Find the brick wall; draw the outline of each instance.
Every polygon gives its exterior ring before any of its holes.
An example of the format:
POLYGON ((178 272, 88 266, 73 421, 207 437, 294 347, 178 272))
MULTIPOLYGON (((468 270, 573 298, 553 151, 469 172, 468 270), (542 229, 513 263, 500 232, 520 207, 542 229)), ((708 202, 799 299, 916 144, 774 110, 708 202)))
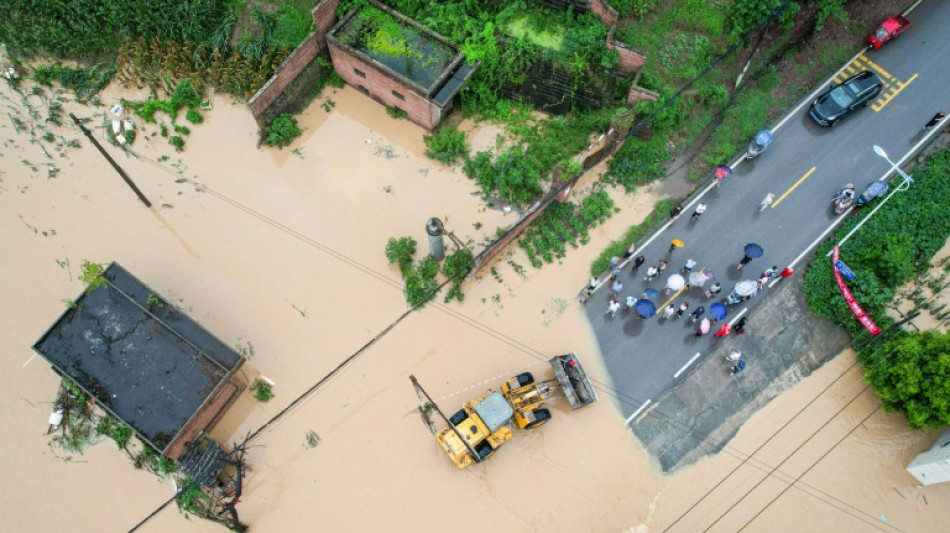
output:
POLYGON ((356 55, 347 48, 339 45, 337 41, 331 39, 328 43, 331 58, 335 70, 346 83, 354 87, 383 105, 396 107, 406 112, 411 121, 430 131, 434 129, 442 117, 442 110, 406 84, 374 65, 372 61, 356 55), (394 93, 400 94, 401 98, 394 93))
POLYGON ((520 220, 511 231, 491 248, 485 251, 483 255, 480 257, 470 273, 465 277, 464 283, 474 278, 476 274, 491 265, 493 259, 505 250, 507 246, 513 242, 527 229, 531 222, 541 214, 552 203, 556 200, 556 196, 552 195, 544 204, 540 205, 534 210, 520 220))
POLYGON ((278 113, 268 113, 268 109, 283 95, 285 89, 296 80, 301 73, 317 58, 320 51, 319 40, 320 36, 314 31, 293 51, 277 69, 274 75, 255 94, 248 102, 249 107, 259 127, 262 131, 278 113))
POLYGON ((654 101, 658 101, 659 94, 653 91, 640 87, 634 83, 631 87, 628 94, 627 103, 631 105, 644 100, 654 101))
POLYGON ((614 39, 614 35, 616 31, 615 25, 610 28, 607 38, 606 45, 609 49, 617 50, 619 57, 618 67, 624 71, 631 74, 639 72, 645 64, 647 56, 645 52, 633 48, 626 44, 614 39))
POLYGON ((326 34, 333 26, 337 22, 336 11, 340 0, 320 0, 311 12, 318 36, 319 44, 321 48, 326 47, 326 34))
POLYGON ((609 28, 617 24, 619 17, 618 12, 605 0, 590 0, 590 11, 599 17, 605 27, 609 28))

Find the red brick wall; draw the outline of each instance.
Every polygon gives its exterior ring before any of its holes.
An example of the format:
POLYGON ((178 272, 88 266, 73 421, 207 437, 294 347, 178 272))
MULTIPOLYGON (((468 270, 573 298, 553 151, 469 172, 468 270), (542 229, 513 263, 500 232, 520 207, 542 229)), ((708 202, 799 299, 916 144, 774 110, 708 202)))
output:
POLYGON ((658 101, 659 94, 653 91, 640 87, 634 83, 631 87, 628 94, 627 103, 631 105, 644 100, 654 101, 658 101))
POLYGON ((605 0, 590 0, 590 8, 591 12, 599 17, 604 26, 609 28, 617 23, 618 19, 618 12, 605 0))
POLYGON ((312 15, 316 30, 319 35, 318 39, 321 49, 326 46, 325 34, 337 23, 336 11, 340 0, 320 0, 316 5, 312 11, 312 15))
POLYGON ((645 64, 646 58, 646 53, 635 49, 613 38, 617 27, 613 25, 608 33, 606 45, 609 49, 617 50, 619 57, 619 61, 618 66, 626 72, 631 73, 635 73, 642 69, 645 64))
POLYGON ((280 95, 286 86, 296 79, 300 72, 317 56, 321 49, 319 42, 320 35, 315 31, 302 42, 277 69, 274 75, 247 103, 259 126, 262 130, 268 125, 264 122, 263 113, 280 95))
POLYGON ((469 281, 479 272, 491 265, 493 259, 505 250, 507 246, 513 242, 527 229, 531 222, 541 214, 552 203, 556 200, 556 196, 551 196, 545 203, 519 221, 513 229, 509 233, 490 249, 486 251, 463 281, 469 281))
POLYGON ((330 56, 335 70, 346 83, 357 88, 361 86, 368 90, 372 98, 384 105, 396 107, 406 111, 411 121, 430 131, 435 128, 441 118, 441 109, 403 83, 366 61, 331 41, 329 45, 330 56), (399 99, 392 91, 400 93, 405 99, 399 99), (358 75, 354 69, 360 70, 366 77, 358 75))

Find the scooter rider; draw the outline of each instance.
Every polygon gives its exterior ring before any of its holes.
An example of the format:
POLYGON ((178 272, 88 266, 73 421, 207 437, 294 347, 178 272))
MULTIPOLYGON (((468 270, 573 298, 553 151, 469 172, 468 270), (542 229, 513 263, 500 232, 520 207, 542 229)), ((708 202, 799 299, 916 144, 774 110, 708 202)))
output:
POLYGON ((851 202, 854 199, 855 191, 854 185, 852 183, 848 183, 845 188, 840 191, 839 194, 834 197, 833 200, 843 200, 847 202, 851 202))

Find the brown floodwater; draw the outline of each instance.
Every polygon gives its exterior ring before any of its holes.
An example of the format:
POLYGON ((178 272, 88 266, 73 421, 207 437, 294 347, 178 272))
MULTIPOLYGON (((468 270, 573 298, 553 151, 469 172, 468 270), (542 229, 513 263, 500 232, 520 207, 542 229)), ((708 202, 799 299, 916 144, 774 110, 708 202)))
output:
MULTIPOLYGON (((517 249, 497 262, 498 280, 489 273, 467 286, 464 303, 434 303, 404 320, 256 440, 248 455, 250 471, 238 512, 255 531, 415 531, 499 529, 521 531, 694 531, 736 531, 795 477, 803 478, 749 525, 748 531, 943 531, 948 529, 948 487, 919 488, 902 467, 938 435, 908 431, 900 417, 877 411, 823 459, 822 455, 879 404, 867 391, 785 462, 787 456, 864 387, 854 368, 795 421, 780 427, 854 361, 847 352, 752 416, 723 453, 665 477, 623 424, 593 336, 575 296, 587 278, 590 262, 610 239, 644 217, 658 196, 646 189, 634 195, 613 194, 624 211, 591 232, 592 243, 537 271, 517 249), (490 461, 458 472, 414 411, 418 402, 408 378, 412 373, 447 412, 524 369, 546 377, 546 358, 575 350, 600 386, 600 402, 576 412, 555 401, 553 421, 537 431, 521 431, 490 461), (782 433, 678 522, 673 523, 748 454, 780 429, 782 433), (776 473, 736 506, 742 494, 783 461, 776 473), (315 449, 305 446, 309 430, 321 437, 315 449), (528 269, 524 279, 505 262, 509 259, 528 269)), ((3 393, 4 531, 120 531, 128 529, 174 493, 173 483, 135 469, 110 441, 99 442, 79 456, 51 447, 43 434, 59 380, 29 348, 82 289, 77 277, 82 260, 120 263, 228 344, 255 352, 244 371, 247 380, 260 373, 275 381, 276 398, 262 405, 245 394, 212 433, 225 443, 241 440, 386 327, 406 309, 398 273, 382 254, 389 237, 412 236, 419 242, 419 256, 426 252, 425 219, 437 215, 462 239, 479 244, 517 216, 485 207, 475 185, 456 167, 445 167, 423 157, 422 129, 387 116, 383 108, 347 87, 328 94, 335 106, 327 113, 320 98, 299 118, 305 135, 285 150, 256 149, 255 124, 245 106, 218 97, 179 155, 147 126, 133 145, 144 161, 107 148, 155 205, 147 210, 85 139, 81 149, 49 150, 61 172, 48 179, 41 149, 1 120, 0 234, 6 257, 2 287, 6 310, 1 325, 3 393)), ((170 506, 140 531, 222 531, 219 525, 182 517, 170 506)), ((498 126, 464 123, 482 148, 494 146, 498 126)), ((99 108, 66 105, 80 116, 100 116, 122 92, 111 87, 99 108)), ((20 98, 3 84, 0 100, 11 114, 20 109, 20 98)), ((82 136, 65 125, 53 130, 69 139, 82 136)))

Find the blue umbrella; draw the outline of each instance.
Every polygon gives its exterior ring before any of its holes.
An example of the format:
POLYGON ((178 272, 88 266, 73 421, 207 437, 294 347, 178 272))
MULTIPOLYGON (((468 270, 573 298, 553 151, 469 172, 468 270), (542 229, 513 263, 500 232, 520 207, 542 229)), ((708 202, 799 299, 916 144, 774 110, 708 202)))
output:
POLYGON ((645 299, 637 300, 635 307, 638 313, 641 318, 650 318, 656 314, 656 307, 654 303, 650 300, 645 299))
POLYGON ((660 292, 655 289, 651 288, 648 288, 644 290, 643 295, 645 298, 650 298, 654 299, 659 297, 659 293, 660 292))
POLYGON ((762 247, 760 245, 753 243, 749 243, 744 247, 744 252, 747 257, 753 258, 757 258, 762 256, 764 252, 762 247))
POLYGON ((711 304, 709 309, 709 313, 711 317, 717 320, 721 320, 727 316, 728 311, 727 307, 723 304, 719 302, 714 302, 716 303, 711 304))

